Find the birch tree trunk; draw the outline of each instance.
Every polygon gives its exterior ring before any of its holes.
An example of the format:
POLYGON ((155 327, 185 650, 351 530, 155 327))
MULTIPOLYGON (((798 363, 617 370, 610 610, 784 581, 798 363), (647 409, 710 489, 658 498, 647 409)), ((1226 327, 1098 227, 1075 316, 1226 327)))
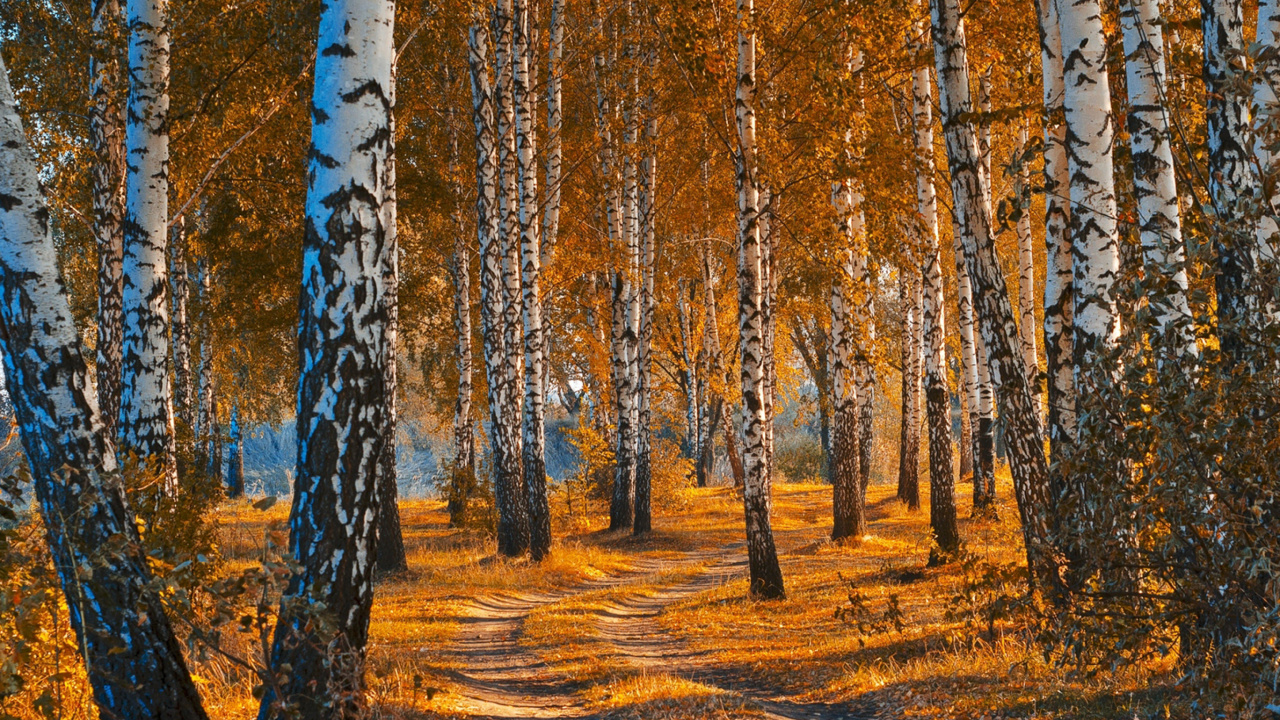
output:
POLYGON ((1026 369, 1016 351, 1016 327, 1004 277, 994 251, 994 241, 978 175, 978 148, 973 128, 968 119, 972 109, 969 88, 967 46, 958 0, 931 0, 931 14, 939 100, 948 157, 954 205, 963 243, 963 255, 973 283, 977 318, 996 378, 1009 445, 1009 456, 1029 563, 1037 582, 1056 590, 1056 559, 1049 542, 1047 468, 1039 422, 1035 415, 1026 369))
POLYGON ((121 403, 118 433, 120 451, 160 462, 171 490, 176 490, 172 403, 169 372, 169 317, 166 299, 168 280, 168 121, 169 41, 167 0, 128 0, 127 12, 130 31, 129 58, 130 87, 127 106, 126 141, 126 199, 123 225, 122 296, 123 313, 121 403))
POLYGON ((771 472, 766 451, 766 424, 769 420, 765 403, 766 386, 764 349, 766 277, 763 272, 759 212, 759 186, 756 174, 756 46, 753 0, 737 0, 737 13, 741 27, 738 33, 738 79, 735 97, 735 113, 738 139, 736 178, 738 222, 738 261, 740 354, 742 398, 743 465, 744 477, 743 494, 750 577, 750 593, 753 597, 782 598, 785 594, 770 522, 770 490, 771 472))
POLYGON ((137 527, 118 473, 112 440, 98 412, 81 343, 61 277, 47 207, 39 189, 39 169, 29 148, 3 62, 0 58, 0 298, 0 349, 3 353, 5 381, 29 467, 50 550, 94 696, 102 715, 143 720, 205 720, 206 714, 161 601, 152 588, 148 559, 141 553, 137 527))
POLYGON ((394 190, 388 185, 392 148, 394 2, 390 0, 335 0, 322 8, 317 43, 300 306, 299 335, 300 365, 297 409, 298 459, 290 523, 290 551, 300 567, 285 592, 271 651, 271 667, 283 681, 262 698, 260 718, 282 718, 290 705, 304 718, 356 717, 363 709, 363 667, 371 605, 380 493, 377 485, 390 415, 385 407, 388 352, 385 320, 385 258, 395 235, 394 190), (335 621, 332 634, 322 633, 303 608, 318 599, 335 621))
POLYGON ((634 527, 635 429, 633 424, 635 395, 630 370, 629 308, 630 284, 624 271, 616 271, 613 280, 611 345, 612 369, 614 378, 616 435, 615 460, 616 466, 610 510, 610 531, 634 527))
POLYGON ((96 0, 91 3, 93 55, 90 60, 89 140, 93 153, 93 164, 91 169, 93 210, 92 229, 98 255, 98 322, 96 372, 98 402, 107 431, 114 437, 119 418, 123 328, 122 293, 123 232, 125 163, 124 116, 119 100, 120 82, 117 46, 122 20, 119 0, 96 0))
MULTIPOLYGON (((719 338, 718 317, 715 289, 717 278, 712 265, 711 247, 709 243, 704 246, 702 255, 704 328, 702 352, 706 371, 702 374, 707 378, 702 394, 707 409, 705 421, 701 423, 703 431, 700 477, 700 486, 705 486, 712 471, 716 425, 721 421, 725 402, 717 389, 721 379, 728 380, 723 363, 722 349, 719 338)), ((725 419, 726 428, 733 424, 725 419)))
POLYGON ((538 198, 537 157, 534 98, 536 77, 530 68, 531 51, 534 45, 531 38, 534 26, 527 0, 515 0, 514 67, 513 95, 515 108, 520 194, 519 213, 524 340, 524 397, 522 421, 522 459, 524 492, 528 503, 530 553, 534 561, 541 561, 550 551, 551 535, 549 507, 546 488, 544 351, 545 347, 540 279, 542 255, 538 198))
MULTIPOLYGON (((938 225, 936 190, 933 181, 935 170, 930 72, 927 65, 920 65, 913 70, 913 138, 915 147, 917 208, 923 241, 920 246, 925 260, 922 274, 923 304, 924 383, 929 433, 930 523, 934 542, 943 555, 952 555, 959 550, 960 541, 956 518, 950 394, 948 383, 945 343, 945 305, 938 225)), ((916 508, 919 504, 918 491, 915 497, 907 499, 909 507, 916 508)), ((924 28, 918 27, 915 36, 924 36, 924 28)), ((923 48, 912 47, 918 57, 923 48)))
POLYGON ((383 287, 382 304, 385 322, 385 337, 383 395, 384 413, 383 442, 378 463, 378 524, 376 532, 375 558, 376 570, 386 573, 402 572, 409 569, 403 540, 398 501, 397 437, 398 423, 398 319, 399 255, 398 250, 395 141, 396 127, 394 112, 396 100, 397 68, 393 61, 388 91, 389 101, 387 148, 383 168, 384 241, 380 263, 383 287))
MULTIPOLYGON (((980 333, 974 333, 975 364, 978 386, 976 422, 970 426, 974 431, 975 482, 974 487, 974 509, 988 511, 994 507, 995 494, 994 465, 994 425, 995 419, 994 392, 987 350, 980 333)), ((993 193, 991 121, 991 66, 982 73, 979 82, 978 106, 980 117, 978 132, 979 176, 983 200, 988 218, 993 217, 993 193)))
POLYGON ((242 438, 238 403, 233 403, 229 424, 228 449, 229 458, 226 481, 227 495, 231 498, 238 498, 244 495, 243 453, 242 438))
POLYGON ((1280 229, 1277 219, 1280 214, 1280 193, 1276 190, 1277 174, 1280 169, 1280 156, 1269 148, 1277 139, 1277 89, 1280 85, 1280 0, 1259 0, 1258 7, 1256 42, 1262 49, 1255 66, 1257 77, 1254 83, 1252 111, 1254 152, 1259 171, 1259 187, 1272 189, 1263 198, 1263 214, 1257 225, 1257 240, 1260 255, 1271 260, 1276 256, 1280 241, 1274 237, 1280 229))
MULTIPOLYGON (((465 235, 466 230, 461 203, 465 194, 460 177, 458 127, 454 108, 448 109, 450 157, 448 170, 451 188, 456 202, 450 219, 455 232, 454 249, 449 265, 454 288, 455 361, 458 374, 458 382, 454 413, 454 449, 447 505, 450 527, 459 527, 464 520, 471 495, 475 487, 475 448, 474 427, 471 417, 473 360, 472 351, 471 249, 465 235)), ((453 80, 451 65, 445 64, 446 76, 451 85, 453 80)), ((477 225, 485 222, 478 218, 477 225)))
POLYGON ((958 374, 958 384, 957 395, 960 401, 961 436, 959 444, 960 463, 959 472, 961 479, 968 477, 972 483, 974 470, 972 452, 973 448, 971 428, 971 415, 965 377, 962 368, 958 374))
POLYGON ((850 316, 852 307, 850 300, 855 248, 854 225, 852 213, 853 192, 848 182, 832 184, 832 201, 836 211, 837 223, 836 266, 830 293, 831 328, 828 349, 828 369, 831 379, 831 396, 832 414, 830 467, 833 497, 833 540, 860 539, 867 534, 864 496, 861 490, 858 401, 854 379, 854 324, 850 316))
POLYGON ((903 310, 902 362, 902 387, 897 498, 906 503, 912 510, 919 507, 919 472, 920 418, 919 413, 922 365, 920 337, 923 325, 921 316, 922 308, 917 306, 916 300, 920 290, 921 280, 915 268, 909 266, 900 269, 900 293, 903 310))
POLYGON ((645 102, 645 153, 640 166, 639 211, 640 278, 637 363, 638 379, 638 394, 637 453, 633 533, 638 535, 648 532, 652 529, 651 491, 652 383, 651 366, 653 326, 656 301, 654 293, 655 253, 654 201, 656 190, 656 148, 657 122, 652 109, 652 96, 645 102))
POLYGON ((194 427, 195 416, 194 395, 192 380, 189 304, 190 292, 186 254, 186 230, 184 218, 178 218, 171 229, 170 247, 171 255, 170 279, 172 296, 172 357, 174 365, 174 383, 177 416, 189 430, 194 427))
POLYGON ((852 285, 854 289, 854 318, 863 341, 857 346, 855 359, 859 424, 859 474, 860 492, 864 497, 871 477, 874 435, 873 430, 875 391, 875 374, 872 358, 872 352, 876 339, 874 292, 874 283, 868 270, 869 250, 867 243, 864 212, 862 207, 863 197, 859 189, 855 187, 852 198, 853 233, 856 240, 853 262, 852 285))
POLYGON ((775 350, 776 340, 776 289, 777 277, 775 259, 775 247, 772 226, 776 200, 767 185, 760 189, 759 223, 762 253, 761 266, 763 275, 762 288, 762 305, 763 327, 762 347, 764 362, 764 403, 765 407, 764 446, 767 467, 772 471, 774 467, 775 437, 774 428, 777 375, 775 350))
POLYGON ((499 271, 496 301, 501 312, 496 320, 501 343, 494 348, 496 376, 490 375, 490 385, 496 381, 500 388, 496 398, 500 403, 492 415, 491 444, 494 448, 494 474, 495 501, 498 511, 498 551, 508 557, 524 554, 529 542, 528 502, 524 489, 521 427, 522 405, 519 383, 522 355, 520 351, 521 319, 520 230, 519 216, 518 167, 513 90, 514 81, 512 0, 498 0, 493 9, 495 83, 492 90, 494 113, 496 219, 494 239, 499 271))
POLYGON ((1218 329, 1222 348, 1229 356, 1239 356, 1244 347, 1250 310, 1256 306, 1250 285, 1257 261, 1256 226, 1249 226, 1256 179, 1252 165, 1249 110, 1250 98, 1240 91, 1234 79, 1239 71, 1231 67, 1245 51, 1242 0, 1203 0, 1200 4, 1204 57, 1203 68, 1206 96, 1206 130, 1208 150, 1208 179, 1209 193, 1219 225, 1213 233, 1219 273, 1216 278, 1218 329))
POLYGON ((969 467, 974 488, 974 508, 985 507, 985 479, 981 465, 980 438, 981 412, 978 351, 975 327, 972 285, 965 259, 963 238, 957 211, 953 210, 953 249, 956 265, 959 334, 961 350, 961 369, 964 421, 968 423, 967 444, 965 445, 970 461, 969 467))
POLYGON ((1161 330, 1175 355, 1193 355, 1197 353, 1187 292, 1186 257, 1182 235, 1168 112, 1163 98, 1167 80, 1163 31, 1158 4, 1153 0, 1126 0, 1119 5, 1126 64, 1126 83, 1130 102, 1128 122, 1140 236, 1149 277, 1163 279, 1161 292, 1150 298, 1161 330))
POLYGON ((1060 18, 1063 53, 1071 60, 1066 65, 1064 102, 1067 151, 1071 180, 1074 311, 1074 352, 1077 393, 1089 392, 1097 381, 1092 377, 1100 353, 1114 344, 1120 332, 1113 287, 1119 270, 1119 241, 1113 167, 1114 126, 1107 73, 1104 30, 1099 0, 1071 0, 1071 12, 1064 12, 1060 18))
MULTIPOLYGON (((1075 436, 1074 331, 1074 298, 1070 225, 1069 169, 1066 145, 1066 129, 1063 123, 1064 66, 1057 0, 1036 0, 1041 53, 1043 100, 1046 117, 1044 132, 1044 167, 1046 272, 1045 276, 1043 329, 1046 358, 1047 398, 1046 430, 1050 443, 1050 459, 1056 463, 1075 436)), ((1062 494, 1061 477, 1056 472, 1051 475, 1051 495, 1055 502, 1062 494)))
POLYGON ((1039 365, 1036 340, 1037 330, 1035 306, 1035 268, 1032 230, 1031 225, 1031 185, 1025 155, 1028 139, 1028 130, 1023 124, 1019 129, 1017 157, 1017 172, 1014 189, 1019 215, 1016 224, 1019 255, 1019 341, 1028 379, 1031 384, 1033 400, 1038 418, 1043 417, 1039 379, 1039 365))
POLYGON ((691 313, 690 300, 694 298, 695 287, 683 277, 678 282, 676 309, 680 335, 681 383, 685 391, 686 401, 686 421, 685 436, 682 449, 685 456, 696 464, 700 455, 700 445, 702 437, 701 422, 701 391, 702 376, 693 343, 695 325, 699 324, 691 313))

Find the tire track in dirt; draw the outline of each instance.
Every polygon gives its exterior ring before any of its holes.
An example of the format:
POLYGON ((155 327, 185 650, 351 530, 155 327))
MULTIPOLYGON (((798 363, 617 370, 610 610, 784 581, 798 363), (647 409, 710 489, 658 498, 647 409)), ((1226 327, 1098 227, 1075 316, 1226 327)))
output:
POLYGON ((496 594, 471 599, 469 614, 461 618, 462 627, 453 643, 455 656, 464 669, 450 673, 459 686, 455 692, 457 709, 476 716, 502 720, 520 718, 583 718, 590 714, 577 690, 582 687, 579 683, 554 671, 533 652, 519 644, 525 621, 531 612, 543 606, 581 594, 611 588, 688 565, 705 561, 715 553, 691 552, 672 560, 642 560, 628 572, 545 592, 496 594))
POLYGON ((659 621, 661 614, 670 606, 682 600, 717 587, 746 574, 748 569, 742 543, 721 549, 718 558, 701 573, 683 582, 665 586, 652 594, 629 593, 597 614, 599 633, 615 648, 617 656, 640 669, 658 671, 705 685, 736 693, 762 709, 770 720, 817 720, 868 719, 876 716, 875 708, 865 705, 848 704, 804 703, 790 699, 781 688, 762 687, 759 683, 735 677, 725 668, 716 666, 711 660, 668 631, 659 621))

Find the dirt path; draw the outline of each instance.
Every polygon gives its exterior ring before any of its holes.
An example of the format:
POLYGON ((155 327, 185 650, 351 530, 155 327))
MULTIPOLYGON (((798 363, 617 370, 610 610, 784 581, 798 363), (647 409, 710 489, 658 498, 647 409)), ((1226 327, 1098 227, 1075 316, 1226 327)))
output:
POLYGON ((504 720, 510 718, 567 718, 586 717, 589 713, 575 692, 579 686, 574 680, 557 674, 530 651, 519 644, 525 620, 537 608, 583 593, 604 589, 660 572, 688 561, 644 560, 628 573, 579 584, 549 592, 495 595, 474 599, 455 642, 455 653, 464 670, 453 673, 453 679, 459 684, 457 708, 476 716, 504 720))
POLYGON ((872 717, 873 710, 864 706, 801 703, 788 698, 781 689, 762 687, 735 677, 670 633, 658 622, 663 610, 675 603, 747 573, 746 560, 741 542, 714 551, 689 553, 677 560, 646 561, 633 572, 548 593, 486 598, 475 601, 473 615, 465 620, 458 639, 458 656, 465 669, 454 677, 461 684, 459 709, 487 718, 584 718, 590 716, 573 679, 560 675, 519 644, 524 622, 532 610, 579 594, 646 580, 668 571, 697 564, 706 565, 704 570, 690 579, 660 587, 655 593, 626 593, 597 614, 597 629, 620 662, 637 668, 654 670, 734 692, 748 699, 775 720, 829 720, 872 717))
POLYGON ((659 621, 659 616, 670 606, 693 595, 710 590, 748 572, 743 546, 739 544, 723 550, 719 559, 699 575, 682 583, 666 586, 651 594, 630 593, 610 604, 598 617, 601 635, 608 639, 619 657, 636 667, 655 670, 739 694, 761 708, 771 720, 826 720, 871 718, 875 708, 845 704, 804 703, 789 698, 784 691, 737 678, 672 634, 659 621))

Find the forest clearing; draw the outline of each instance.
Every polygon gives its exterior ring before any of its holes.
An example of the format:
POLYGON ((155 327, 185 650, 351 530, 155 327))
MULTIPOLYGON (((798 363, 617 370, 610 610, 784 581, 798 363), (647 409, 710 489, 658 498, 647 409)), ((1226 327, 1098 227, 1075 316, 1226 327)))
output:
POLYGON ((1280 65, 1280 0, 89 0, 0 0, 0 362, 0 707, 0 720, 367 720, 423 717, 1280 719, 1280 65))

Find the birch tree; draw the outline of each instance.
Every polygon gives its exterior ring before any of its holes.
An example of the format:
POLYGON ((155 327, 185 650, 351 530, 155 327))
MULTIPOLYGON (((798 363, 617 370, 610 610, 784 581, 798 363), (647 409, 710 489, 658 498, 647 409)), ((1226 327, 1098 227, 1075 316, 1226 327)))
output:
POLYGON ((171 349, 174 368, 174 386, 177 417, 183 421, 187 428, 193 428, 195 417, 195 399, 192 374, 189 308, 190 289, 186 253, 187 240, 185 218, 178 218, 170 231, 170 273, 172 308, 171 349))
POLYGON ((116 462, 112 439, 100 415, 88 375, 85 355, 59 271, 49 212, 39 188, 40 169, 29 147, 4 64, 0 58, 0 296, 0 349, 3 353, 5 381, 30 471, 52 558, 95 699, 102 715, 125 718, 203 720, 207 717, 183 656, 183 650, 152 584, 150 565, 141 548, 137 522, 128 503, 116 462))
POLYGON ((524 396, 522 422, 522 461, 524 493, 528 504, 529 530, 529 548, 533 559, 538 562, 549 553, 551 540, 550 517, 546 488, 545 433, 544 333, 541 292, 541 249, 535 116, 536 77, 529 64, 534 46, 531 37, 534 27, 527 0, 515 0, 514 47, 511 57, 514 64, 513 101, 515 112, 518 172, 520 192, 519 214, 524 355, 524 396))
POLYGON ((379 262, 383 289, 381 303, 384 322, 383 398, 384 412, 383 441, 377 465, 378 517, 377 521, 375 562, 378 572, 404 572, 408 567, 401 526, 398 499, 397 441, 398 419, 398 384, 399 296, 400 274, 396 195, 395 114, 397 75, 398 70, 394 56, 387 91, 390 108, 387 119, 386 155, 382 168, 382 180, 384 219, 382 252, 379 262))
POLYGON ((970 116, 972 110, 965 30, 957 0, 931 0, 931 17, 939 101, 949 165, 953 200, 962 240, 964 259, 973 284, 977 320, 993 367, 1009 444, 1009 456, 1028 559, 1034 577, 1049 588, 1056 587, 1055 558, 1049 543, 1046 510, 1048 506, 1047 468, 1039 422, 1035 415, 1025 368, 1016 351, 1017 330, 1003 275, 995 254, 989 214, 987 214, 978 173, 978 147, 970 116))
MULTIPOLYGON (((938 226, 937 199, 933 180, 935 171, 931 85, 928 65, 920 64, 914 68, 912 86, 917 212, 923 241, 920 245, 924 258, 922 275, 923 307, 924 383, 929 433, 930 523, 934 542, 943 555, 952 555, 960 548, 954 496, 955 478, 953 471, 950 394, 948 385, 945 343, 945 305, 938 226)), ((924 39, 912 45, 913 54, 920 56, 924 39)), ((926 34, 922 23, 918 23, 915 35, 920 38, 926 34)), ((913 503, 907 498, 909 506, 919 507, 918 492, 913 503)))
POLYGON ((1252 301, 1250 283, 1258 258, 1255 242, 1256 226, 1248 226, 1252 219, 1251 203, 1257 185, 1251 154, 1250 98, 1238 88, 1234 64, 1245 51, 1242 0, 1203 0, 1200 5, 1203 39, 1206 127, 1208 151, 1208 189, 1215 216, 1220 225, 1214 235, 1218 266, 1216 282, 1219 335, 1223 349, 1229 354, 1239 355, 1244 343, 1242 324, 1248 319, 1252 301))
POLYGON ((744 481, 743 493, 750 576, 750 594, 755 597, 780 598, 785 594, 770 522, 770 492, 771 470, 766 453, 765 362, 762 345, 767 319, 763 315, 765 292, 759 219, 759 181, 756 162, 756 53, 755 14, 753 0, 736 0, 739 25, 735 114, 737 130, 736 177, 738 224, 738 253, 740 378, 742 390, 742 421, 744 481))
POLYGON ((1067 152, 1071 181, 1074 312, 1074 352, 1077 392, 1083 392, 1094 382, 1088 378, 1100 353, 1114 343, 1120 331, 1113 289, 1119 269, 1119 241, 1113 167, 1114 124, 1107 73, 1105 39, 1100 5, 1097 0, 1071 0, 1070 10, 1060 16, 1062 46, 1066 61, 1064 102, 1067 152))
MULTIPOLYGON (((454 181, 454 195, 460 203, 454 209, 452 224, 456 233, 450 265, 454 290, 454 324, 456 336, 456 362, 458 381, 454 412, 454 448, 451 483, 448 505, 451 526, 458 526, 465 515, 470 496, 475 484, 475 449, 474 426, 471 419, 473 358, 472 353, 471 248, 465 236, 465 225, 462 218, 461 201, 463 195, 461 183, 454 181)), ((456 127, 451 122, 450 135, 450 177, 457 177, 458 144, 456 127)), ((477 225, 484 226, 485 211, 479 211, 477 225)), ((485 199, 482 190, 477 200, 478 207, 485 199)))
POLYGON ((1263 212, 1257 226, 1257 241, 1260 253, 1269 258, 1275 256, 1278 242, 1274 237, 1280 229, 1277 218, 1280 213, 1280 194, 1275 191, 1276 174, 1280 166, 1280 156, 1270 149, 1277 132, 1277 90, 1280 86, 1280 59, 1277 55, 1280 47, 1280 3, 1275 0, 1260 0, 1258 4, 1256 43, 1261 49, 1255 68, 1258 77, 1254 81, 1251 113, 1253 125, 1254 154, 1258 165, 1260 187, 1273 189, 1263 199, 1263 212))
MULTIPOLYGON (((1064 94, 1064 66, 1057 0, 1035 0, 1038 24, 1042 73, 1042 98, 1045 112, 1043 181, 1045 198, 1045 235, 1046 261, 1043 328, 1046 360, 1047 394, 1046 432, 1050 443, 1050 456, 1055 462, 1062 457, 1065 448, 1075 437, 1074 328, 1074 299, 1070 226, 1070 172, 1067 158, 1066 127, 1062 122, 1064 94)), ((1052 495, 1055 499, 1062 496, 1055 473, 1052 495)))
POLYGON ((1032 383, 1033 397, 1037 417, 1042 417, 1041 396, 1039 388, 1039 365, 1036 338, 1037 333, 1036 318, 1035 268, 1034 249, 1031 224, 1031 186, 1029 172, 1025 157, 1028 140, 1028 130, 1023 124, 1019 129, 1018 142, 1015 161, 1016 175, 1014 186, 1017 213, 1016 230, 1018 243, 1019 333, 1020 346, 1028 378, 1032 383))
POLYGON ((637 444, 635 502, 633 524, 633 532, 637 535, 650 532, 652 523, 651 498, 652 470, 651 466, 652 410, 652 341, 656 299, 654 293, 655 259, 655 220, 657 119, 653 113, 652 94, 644 103, 644 153, 640 168, 640 180, 638 189, 640 286, 638 296, 639 311, 637 345, 637 444))
POLYGON ((857 390, 854 375, 854 325, 852 321, 850 300, 856 238, 852 211, 853 191, 849 181, 832 184, 832 201, 836 211, 837 224, 836 265, 830 292, 831 331, 828 347, 828 366, 831 379, 832 420, 829 463, 833 496, 833 522, 832 539, 838 541, 846 538, 861 539, 866 533, 865 497, 861 488, 859 443, 860 439, 857 390))
POLYGON ((292 578, 284 594, 271 652, 271 667, 280 681, 263 696, 260 718, 282 717, 292 707, 304 718, 352 717, 361 710, 364 658, 373 593, 373 571, 379 496, 377 484, 388 422, 385 398, 387 351, 384 266, 388 241, 394 237, 394 191, 388 187, 388 164, 392 161, 393 45, 394 3, 389 0, 336 0, 322 7, 316 51, 299 329, 300 366, 297 407, 298 459, 290 523, 290 551, 301 569, 292 578), (307 616, 307 601, 321 601, 334 622, 331 636, 307 616))
POLYGON ((168 266, 168 125, 169 41, 167 0, 129 0, 126 10, 130 32, 128 69, 130 78, 126 117, 126 195, 123 225, 122 296, 123 319, 120 414, 118 431, 119 449, 125 453, 135 453, 142 459, 159 458, 170 486, 175 485, 173 417, 169 370, 169 316, 167 304, 168 266))
MULTIPOLYGON (((476 139, 477 229, 481 263, 480 280, 481 323, 490 415, 490 445, 492 449, 495 499, 499 515, 498 550, 504 555, 517 556, 527 547, 527 517, 523 500, 519 436, 513 432, 510 414, 516 386, 507 361, 510 354, 507 306, 507 240, 511 226, 507 210, 510 198, 502 179, 500 145, 506 146, 505 132, 510 126, 499 124, 500 98, 509 84, 491 85, 488 56, 489 30, 483 12, 477 8, 469 34, 469 69, 471 80, 473 121, 476 139)), ((505 34, 495 30, 495 43, 501 46, 505 34)), ((495 8, 494 21, 495 29, 502 24, 495 8)), ((495 76, 501 81, 503 75, 500 61, 495 76)), ((507 57, 510 53, 494 53, 499 59, 507 57)))
MULTIPOLYGON (((994 426, 995 420, 994 391, 988 354, 982 334, 974 331, 975 366, 977 385, 977 399, 975 421, 971 422, 974 444, 974 507, 985 511, 993 508, 995 497, 994 458, 994 426)), ((979 79, 978 107, 980 116, 978 128, 979 177, 987 217, 992 217, 993 197, 991 126, 991 67, 987 67, 979 79)))
POLYGON ((1185 267, 1185 247, 1183 242, 1168 110, 1164 101, 1164 92, 1167 82, 1163 31, 1158 4, 1152 0, 1127 0, 1119 7, 1126 63, 1126 85, 1129 96, 1128 126, 1141 242, 1146 266, 1151 277, 1163 279, 1161 292, 1151 298, 1160 330, 1170 340, 1175 354, 1196 354, 1195 338, 1190 325, 1192 316, 1187 297, 1188 282, 1185 267))
POLYGON ((119 418, 123 328, 122 295, 123 230, 125 161, 124 150, 124 116, 119 100, 120 89, 119 62, 116 50, 121 24, 121 8, 119 0, 97 0, 91 3, 93 55, 90 60, 89 142, 93 151, 92 180, 92 228, 98 255, 98 321, 96 371, 98 401, 106 428, 113 436, 119 418))
POLYGON ((897 498, 912 508, 919 507, 919 449, 920 439, 919 412, 922 364, 920 339, 922 307, 917 307, 917 297, 921 282, 916 268, 912 266, 912 261, 908 260, 904 267, 899 269, 900 303, 903 314, 901 348, 901 367, 902 387, 897 498))

